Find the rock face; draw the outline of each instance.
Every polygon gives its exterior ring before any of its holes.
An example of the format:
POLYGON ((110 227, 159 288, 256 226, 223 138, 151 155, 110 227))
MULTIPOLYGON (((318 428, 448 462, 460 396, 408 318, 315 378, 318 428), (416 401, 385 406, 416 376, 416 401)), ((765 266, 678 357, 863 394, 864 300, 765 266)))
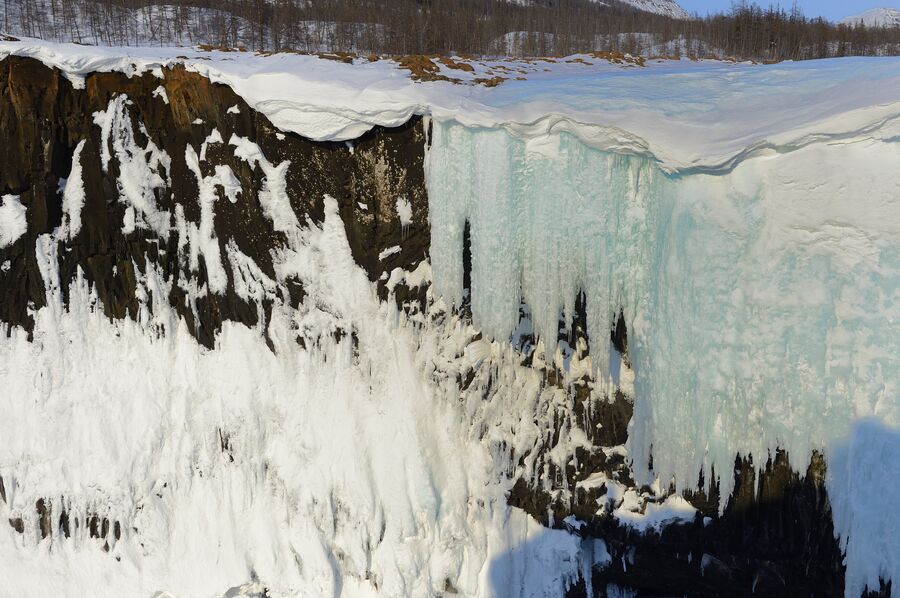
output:
MULTIPOLYGON (((226 143, 235 136, 253 142, 275 165, 289 162, 284 179, 292 208, 300 220, 321 221, 324 195, 337 198, 354 257, 373 279, 399 265, 416 264, 425 257, 428 242, 427 215, 423 177, 424 133, 417 120, 395 130, 375 130, 352 144, 315 143, 276 131, 266 118, 252 111, 231 90, 181 68, 166 71, 164 81, 151 74, 131 78, 119 73, 98 73, 88 77, 84 89, 76 89, 59 73, 34 60, 12 57, 0 62, 0 135, 6 149, 0 158, 1 194, 18 196, 27 210, 28 232, 0 252, 0 262, 9 262, 0 274, 0 285, 9 291, 0 295, 0 320, 29 329, 33 325, 29 311, 45 304, 44 285, 34 248, 37 238, 63 225, 62 188, 73 167, 73 155, 83 139, 78 155, 85 195, 79 231, 66 240, 58 255, 62 294, 79 269, 96 290, 109 318, 137 317, 135 274, 151 261, 174 281, 169 299, 198 341, 211 348, 223 320, 257 324, 257 309, 235 293, 231 271, 224 292, 189 299, 187 289, 209 284, 208 265, 203 254, 192 264, 179 259, 179 246, 193 243, 177 230, 163 236, 151 226, 128 231, 123 223, 130 208, 123 185, 140 185, 145 174, 161 177, 160 185, 136 190, 160 214, 182 213, 185 223, 200 223, 198 178, 186 161, 186 152, 208 152, 210 160, 229 166, 245 195, 240 202, 216 201, 212 233, 225 257, 229 241, 272 277, 271 251, 284 237, 265 216, 258 197, 265 184, 264 168, 235 156, 235 148, 226 143), (117 135, 133 136, 134 144, 147 156, 157 150, 166 154, 157 172, 123 176, 122 158, 129 158, 129 147, 116 148, 117 135), (107 140, 94 116, 111 110, 115 98, 127 98, 119 114, 107 116, 130 121, 113 124, 107 140), (401 234, 397 224, 397 197, 405 197, 412 207, 411 221, 401 234), (396 245, 401 250, 379 259, 381 252, 396 245), (222 142, 206 142, 214 130, 222 142)), ((199 163, 202 178, 214 175, 208 163, 199 163)), ((298 303, 304 290, 297 285, 290 298, 298 303)))
MULTIPOLYGON (((45 304, 45 262, 55 260, 64 305, 70 282, 82 275, 92 286, 108 318, 144 318, 137 280, 152 266, 173 282, 163 301, 172 306, 198 341, 211 349, 225 320, 256 326, 270 314, 271 298, 240 292, 233 268, 218 268, 214 261, 249 256, 267 278, 275 278, 273 255, 287 235, 269 201, 270 186, 281 180, 298 221, 321 222, 324 195, 336 198, 354 259, 379 286, 379 295, 411 312, 424 313, 428 293, 388 282, 396 267, 410 272, 428 257, 430 235, 423 166, 427 137, 424 121, 416 119, 397 129, 377 129, 352 143, 319 143, 277 131, 266 118, 250 109, 232 90, 178 67, 131 78, 115 72, 89 75, 82 89, 33 59, 9 57, 0 66, 0 195, 17 197, 27 216, 26 231, 0 250, 0 322, 32 330, 34 311, 45 304), (71 184, 80 177, 83 193, 71 184), (228 200, 238 192, 242 201, 228 200)), ((834 536, 829 503, 824 488, 825 461, 816 457, 803 478, 791 470, 784 454, 775 455, 757 481, 749 458, 736 460, 737 488, 720 517, 716 491, 686 497, 698 511, 693 521, 639 534, 597 503, 602 485, 584 485, 587 479, 612 480, 653 503, 661 493, 633 486, 626 455, 618 449, 626 442, 632 411, 630 398, 618 393, 608 401, 592 402, 589 379, 566 382, 552 366, 542 366, 545 384, 558 387, 570 400, 567 418, 548 413, 550 433, 533 448, 540 479, 516 479, 508 501, 550 527, 571 527, 570 514, 586 523, 576 533, 604 539, 613 561, 570 590, 573 595, 605 592, 608 584, 656 595, 839 595, 843 593, 843 558, 834 536), (579 449, 563 471, 548 457, 566 420, 580 426, 592 447, 579 449)), ((118 537, 119 523, 95 517, 80 522, 38 500, 36 508, 44 537, 57 517, 60 526, 90 525, 92 537, 118 537)), ((590 344, 577 317, 573 330, 559 332, 575 350, 586 353, 590 344)), ((297 306, 305 294, 300 282, 275 290, 283 301, 297 306)), ((627 361, 627 331, 622 320, 611 326, 611 339, 627 361)), ((523 362, 530 364, 534 351, 519 345, 523 362)), ((482 371, 457 380, 461 391, 482 371)), ((22 520, 10 520, 11 527, 21 534, 22 520)), ((7 499, 0 479, 0 499, 7 499)))

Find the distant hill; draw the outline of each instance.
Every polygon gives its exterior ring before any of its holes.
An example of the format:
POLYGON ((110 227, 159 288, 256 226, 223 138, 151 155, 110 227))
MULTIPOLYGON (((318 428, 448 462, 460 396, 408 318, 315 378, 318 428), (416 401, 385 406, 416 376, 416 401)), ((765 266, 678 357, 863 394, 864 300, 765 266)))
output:
MULTIPOLYGON (((620 7, 630 7, 645 12, 669 17, 677 19, 688 19, 692 16, 674 0, 590 0, 593 4, 601 6, 620 7)), ((547 0, 506 0, 511 3, 526 6, 544 3, 547 0)))
POLYGON ((678 19, 686 19, 690 18, 690 14, 674 0, 619 0, 621 3, 630 5, 639 10, 651 13, 663 15, 678 19))
POLYGON ((892 8, 875 8, 854 16, 848 17, 840 21, 841 24, 852 25, 864 24, 867 27, 900 27, 900 10, 892 8))

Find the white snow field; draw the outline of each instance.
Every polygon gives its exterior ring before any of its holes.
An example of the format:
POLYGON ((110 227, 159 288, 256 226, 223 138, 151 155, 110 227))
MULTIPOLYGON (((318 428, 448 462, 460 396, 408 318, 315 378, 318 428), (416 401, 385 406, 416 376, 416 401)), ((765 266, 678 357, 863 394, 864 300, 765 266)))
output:
MULTIPOLYGON (((714 62, 652 62, 645 68, 601 62, 525 64, 523 78, 496 87, 414 82, 390 60, 349 65, 308 56, 86 47, 29 41, 0 43, 0 53, 35 56, 77 81, 93 70, 151 71, 175 62, 229 85, 280 128, 316 139, 352 139, 375 125, 398 125, 414 114, 430 116, 431 138, 425 163, 432 237, 431 262, 390 279, 432 285, 433 309, 461 301, 463 224, 472 225, 472 325, 409 318, 384 302, 352 259, 334 200, 327 199, 323 226, 301 227, 286 205, 283 170, 246 139, 221 140, 266 171, 265 213, 289 239, 276 257, 279 280, 298 274, 309 294, 298 310, 276 306, 267 328, 277 350, 269 351, 259 330, 226 324, 213 351, 200 348, 154 290, 171 283, 152 273, 138 282, 153 310, 137 321, 109 322, 86 283, 73 284, 70 310, 62 309, 53 238, 78 226, 79 181, 67 181, 65 226, 37 242, 49 304, 35 313, 34 343, 18 328, 0 333, 0 468, 8 498, 0 517, 31 516, 24 535, 0 525, 0 574, 11 595, 203 596, 252 594, 261 579, 274 596, 432 596, 450 587, 472 596, 557 596, 580 572, 609 558, 603 543, 544 529, 507 503, 506 447, 533 441, 541 426, 527 414, 566 398, 541 386, 541 375, 520 365, 507 341, 517 328, 520 301, 529 303, 535 331, 554 337, 560 312, 572 316, 577 290, 586 292, 589 336, 603 340, 620 309, 628 325, 631 371, 620 375, 602 341, 587 362, 566 363, 573 377, 592 370, 607 389, 624 383, 636 403, 627 446, 638 481, 691 488, 702 472, 731 472, 735 454, 764 456, 782 446, 802 472, 815 449, 826 455, 836 529, 847 552, 847 597, 900 576, 900 166, 900 58, 842 59, 768 66, 714 62), (108 555, 81 528, 70 541, 40 540, 34 520, 35 500, 64 495, 71 513, 98 513, 124 526, 108 555), (493 371, 495 392, 486 402, 478 386, 461 397, 455 375, 479 365, 493 371), (293 343, 289 330, 319 331, 321 340, 306 351, 293 343), (337 325, 358 332, 359 350, 326 334, 337 325), (219 447, 227 439, 234 462, 219 447)), ((165 152, 130 150, 124 128, 114 149, 148 161, 129 165, 137 177, 130 223, 167 232, 144 192, 165 152)), ((191 245, 241 274, 248 298, 269 292, 274 284, 234 247, 223 257, 202 222, 191 245)), ((668 507, 619 516, 642 530, 685 517, 690 508, 673 496, 668 507)), ((127 126, 125 101, 113 101, 95 120, 105 131, 127 126)), ((17 202, 9 195, 3 238, 19 236, 17 202)), ((218 170, 199 187, 230 186, 234 174, 218 170)), ((210 197, 201 195, 205 218, 215 217, 210 197)), ((585 442, 573 432, 562 435, 561 445, 585 442)), ((560 360, 560 353, 547 343, 546 357, 560 360)), ((188 162, 206 159, 198 147, 188 162)), ((734 480, 721 477, 725 496, 734 480)))

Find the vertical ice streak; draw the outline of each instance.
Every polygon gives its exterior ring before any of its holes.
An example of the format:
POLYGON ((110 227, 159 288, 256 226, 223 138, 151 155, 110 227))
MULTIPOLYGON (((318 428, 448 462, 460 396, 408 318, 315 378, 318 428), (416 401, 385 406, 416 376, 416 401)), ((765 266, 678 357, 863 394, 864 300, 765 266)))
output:
POLYGON ((647 221, 663 178, 643 159, 618 156, 589 149, 567 133, 537 143, 525 143, 502 130, 470 130, 459 125, 436 123, 427 165, 432 231, 432 256, 437 294, 457 305, 462 297, 462 248, 465 223, 470 221, 472 250, 472 312, 477 323, 489 336, 505 340, 517 325, 520 300, 530 305, 536 333, 544 339, 547 352, 554 352, 560 316, 570 325, 579 291, 586 293, 589 334, 596 340, 590 349, 599 374, 608 375, 609 349, 607 335, 621 309, 632 323, 639 300, 645 296, 643 268, 648 257, 647 221))
POLYGON ((65 236, 69 239, 75 238, 80 231, 82 224, 81 212, 85 201, 85 191, 82 176, 81 156, 86 140, 81 140, 77 145, 73 153, 71 170, 62 193, 62 209, 66 219, 66 225, 65 236))
POLYGON ((506 134, 501 130, 483 131, 474 137, 474 187, 469 209, 472 253, 472 312, 487 334, 496 338, 507 337, 517 324, 520 299, 519 286, 521 273, 520 214, 523 206, 517 201, 514 165, 517 158, 506 134))
POLYGON ((429 174, 426 181, 429 198, 442 198, 429 204, 430 227, 432 231, 431 256, 433 269, 442 275, 434 280, 436 293, 450 303, 459 305, 463 298, 463 238, 466 220, 469 216, 469 205, 473 190, 473 172, 475 165, 472 146, 467 142, 467 133, 463 127, 447 127, 435 122, 432 132, 431 149, 426 156, 426 170, 429 174))

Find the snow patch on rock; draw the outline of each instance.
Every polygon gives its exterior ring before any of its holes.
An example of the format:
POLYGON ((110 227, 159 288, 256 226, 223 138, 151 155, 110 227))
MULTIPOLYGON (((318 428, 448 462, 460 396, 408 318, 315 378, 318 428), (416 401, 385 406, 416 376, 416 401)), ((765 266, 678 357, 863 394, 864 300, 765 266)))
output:
POLYGON ((73 153, 71 170, 63 189, 62 208, 65 219, 65 237, 71 239, 79 234, 82 224, 81 212, 85 201, 85 191, 82 176, 81 156, 86 140, 80 140, 73 153))
POLYGON ((19 195, 3 195, 0 199, 0 234, 0 249, 6 248, 16 242, 27 231, 26 208, 20 201, 19 195))
POLYGON ((94 113, 94 123, 100 127, 101 157, 103 172, 107 171, 111 156, 115 154, 119 169, 117 184, 119 192, 119 201, 127 206, 122 232, 131 233, 137 228, 151 229, 162 238, 167 238, 171 223, 171 213, 159 208, 156 199, 156 193, 170 185, 168 178, 171 161, 167 153, 155 145, 140 122, 139 127, 147 141, 146 147, 140 147, 136 142, 131 117, 126 108, 132 103, 123 95, 119 95, 111 100, 107 110, 94 113))

